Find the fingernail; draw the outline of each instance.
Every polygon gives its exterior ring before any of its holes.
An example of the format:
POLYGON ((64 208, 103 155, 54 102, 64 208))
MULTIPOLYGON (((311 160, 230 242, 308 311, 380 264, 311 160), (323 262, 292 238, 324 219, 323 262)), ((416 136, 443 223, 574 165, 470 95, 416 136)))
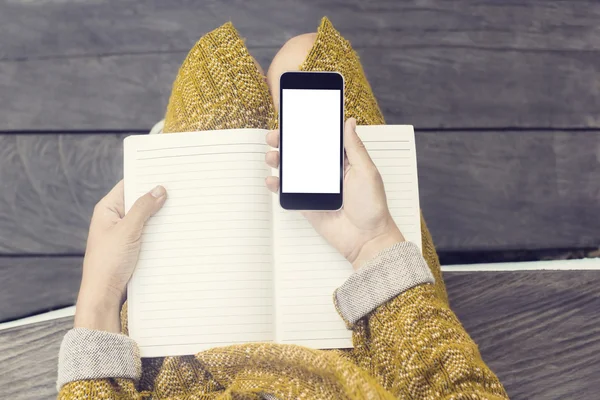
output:
POLYGON ((166 190, 163 186, 159 185, 157 186, 150 191, 151 195, 156 198, 159 198, 165 195, 166 194, 166 190))
POLYGON ((356 120, 353 118, 350 122, 350 126, 352 130, 355 130, 356 128, 356 120))

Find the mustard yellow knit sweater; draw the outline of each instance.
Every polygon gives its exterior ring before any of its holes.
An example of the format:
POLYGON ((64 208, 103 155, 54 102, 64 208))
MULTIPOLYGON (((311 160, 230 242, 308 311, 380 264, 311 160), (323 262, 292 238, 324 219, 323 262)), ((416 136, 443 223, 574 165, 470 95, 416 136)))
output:
MULTIPOLYGON (((428 229, 422 219, 422 241, 423 255, 436 280, 435 285, 425 284, 409 289, 380 307, 353 326, 354 349, 346 351, 313 350, 297 346, 260 343, 217 348, 191 356, 143 360, 140 382, 117 378, 74 381, 63 386, 57 398, 66 400, 81 399, 259 399, 268 393, 278 399, 346 398, 351 399, 506 399, 507 395, 498 379, 482 360, 477 347, 449 307, 438 259, 428 229)), ((184 62, 175 81, 167 111, 164 132, 248 127, 271 128, 276 125, 276 112, 272 105, 267 85, 257 69, 242 40, 231 24, 227 24, 199 39, 184 62)), ((319 28, 315 44, 300 70, 338 70, 344 75, 346 84, 345 117, 355 117, 359 124, 383 124, 384 120, 364 74, 357 55, 325 17, 319 28)), ((127 333, 127 306, 122 311, 122 329, 127 333)))

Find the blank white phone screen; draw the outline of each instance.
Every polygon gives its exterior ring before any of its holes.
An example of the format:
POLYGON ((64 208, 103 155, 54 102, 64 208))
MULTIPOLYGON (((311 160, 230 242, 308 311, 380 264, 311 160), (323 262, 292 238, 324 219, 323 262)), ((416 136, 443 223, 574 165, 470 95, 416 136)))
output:
POLYGON ((341 109, 341 90, 295 89, 282 89, 282 108, 281 112, 282 124, 282 193, 316 193, 339 194, 341 190, 340 146, 341 142, 340 131, 341 109))

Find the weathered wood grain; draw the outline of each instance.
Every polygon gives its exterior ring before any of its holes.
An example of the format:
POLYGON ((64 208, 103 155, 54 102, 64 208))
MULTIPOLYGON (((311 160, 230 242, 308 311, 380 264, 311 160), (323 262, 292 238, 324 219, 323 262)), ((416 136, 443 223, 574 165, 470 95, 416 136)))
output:
MULTIPOLYGON (((172 84, 186 53, 168 54, 127 55, 86 58, 71 58, 30 62, 6 63, 0 62, 0 102, 3 106, 1 112, 0 131, 21 130, 107 130, 148 130, 164 116, 172 84)), ((252 53, 262 63, 277 50, 260 49, 252 53)))
POLYGON ((358 47, 372 47, 403 48, 421 46, 447 46, 507 50, 593 51, 600 50, 598 19, 600 15, 600 5, 592 0, 580 0, 576 2, 548 1, 507 2, 464 0, 449 1, 433 0, 425 3, 419 0, 363 2, 352 0, 312 0, 308 2, 289 0, 265 0, 254 2, 238 0, 205 0, 201 4, 184 0, 173 0, 166 3, 159 0, 97 0, 93 2, 82 2, 78 0, 51 0, 40 2, 14 0, 1 2, 0 34, 11 34, 11 40, 0 41, 0 60, 30 60, 39 58, 158 52, 187 51, 201 35, 231 20, 250 46, 265 47, 281 46, 284 41, 297 34, 314 31, 320 19, 325 15, 358 47))
POLYGON ((29 400, 56 399, 56 387, 58 352, 63 335, 73 326, 73 317, 69 317, 0 331, 0 363, 1 367, 0 382, 0 399, 29 400))
POLYGON ((82 264, 82 257, 0 257, 0 280, 1 284, 0 297, 0 323, 32 315, 75 304, 81 276, 82 264))
POLYGON ((600 157, 600 132, 426 132, 416 133, 420 197, 421 206, 437 247, 439 251, 455 251, 586 248, 600 247, 600 235, 597 222, 600 209, 600 157))
POLYGON ((157 55, 124 56, 75 59, 64 59, 30 62, 0 63, 0 101, 2 107, 1 115, 5 123, 0 123, 0 130, 45 130, 62 129, 71 130, 124 129, 149 128, 164 116, 170 89, 184 54, 161 54, 157 55))
POLYGON ((0 253, 17 254, 21 253, 32 254, 83 253, 91 214, 94 206, 122 177, 122 139, 127 135, 0 135, 0 181, 2 185, 0 198, 0 253))
POLYGON ((418 1, 366 3, 356 0, 298 2, 293 0, 248 2, 234 0, 197 3, 178 0, 169 3, 107 0, 91 2, 66 0, 40 2, 16 1, 0 3, 0 80, 0 102, 3 106, 0 130, 101 129, 147 129, 162 116, 176 72, 187 51, 201 35, 228 20, 232 20, 247 41, 253 55, 266 67, 279 46, 291 36, 315 29, 321 15, 328 15, 343 34, 349 38, 361 55, 367 74, 389 123, 410 123, 422 128, 461 127, 600 127, 600 98, 597 94, 600 59, 599 25, 600 4, 591 0, 576 2, 505 2, 464 0, 453 2, 439 0, 423 3, 418 1))
MULTIPOLYGON (((597 355, 600 350, 600 315, 596 312, 600 307, 600 271, 524 271, 520 272, 481 272, 445 274, 451 304, 467 330, 478 344, 484 360, 500 378, 512 399, 552 400, 562 398, 576 400, 594 398, 600 389, 600 381, 596 379, 600 361, 597 355)), ((0 376, 0 398, 21 399, 49 399, 55 397, 56 357, 62 336, 72 325, 71 317, 57 320, 0 331, 0 363, 3 372, 0 376)))
MULTIPOLYGON (((597 223, 600 194, 600 160, 597 156, 600 148, 600 133, 546 132, 416 132, 421 205, 439 251, 521 250, 555 248, 586 248, 600 245, 597 223)), ((92 209, 96 202, 122 177, 122 138, 127 135, 60 135, 56 134, 26 135, 0 135, 0 181, 3 185, 0 194, 0 254, 46 254, 83 253, 92 209)))
POLYGON ((511 399, 587 399, 596 397, 600 389, 600 382, 597 378, 597 372, 600 367, 600 323, 598 311, 600 307, 600 271, 531 271, 527 272, 497 272, 451 273, 445 274, 446 282, 452 307, 469 333, 477 343, 484 359, 504 384, 511 399))

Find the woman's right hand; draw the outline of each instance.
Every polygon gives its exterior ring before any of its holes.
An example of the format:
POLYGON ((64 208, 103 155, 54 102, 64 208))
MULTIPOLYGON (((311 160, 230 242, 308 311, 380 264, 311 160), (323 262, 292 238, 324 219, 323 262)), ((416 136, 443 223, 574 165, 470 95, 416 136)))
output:
MULTIPOLYGON (((353 118, 346 121, 344 136, 345 155, 343 208, 338 211, 303 211, 302 213, 317 231, 352 264, 354 269, 358 269, 382 250, 404 240, 403 236, 391 216, 388 208, 384 186, 381 176, 356 132, 356 122, 353 118)), ((276 169, 279 165, 279 152, 276 150, 266 153, 266 163, 276 169)), ((279 131, 275 130, 268 133, 266 138, 267 144, 275 148, 279 148, 279 131)), ((276 193, 279 188, 279 178, 271 176, 266 179, 267 188, 276 193)))

